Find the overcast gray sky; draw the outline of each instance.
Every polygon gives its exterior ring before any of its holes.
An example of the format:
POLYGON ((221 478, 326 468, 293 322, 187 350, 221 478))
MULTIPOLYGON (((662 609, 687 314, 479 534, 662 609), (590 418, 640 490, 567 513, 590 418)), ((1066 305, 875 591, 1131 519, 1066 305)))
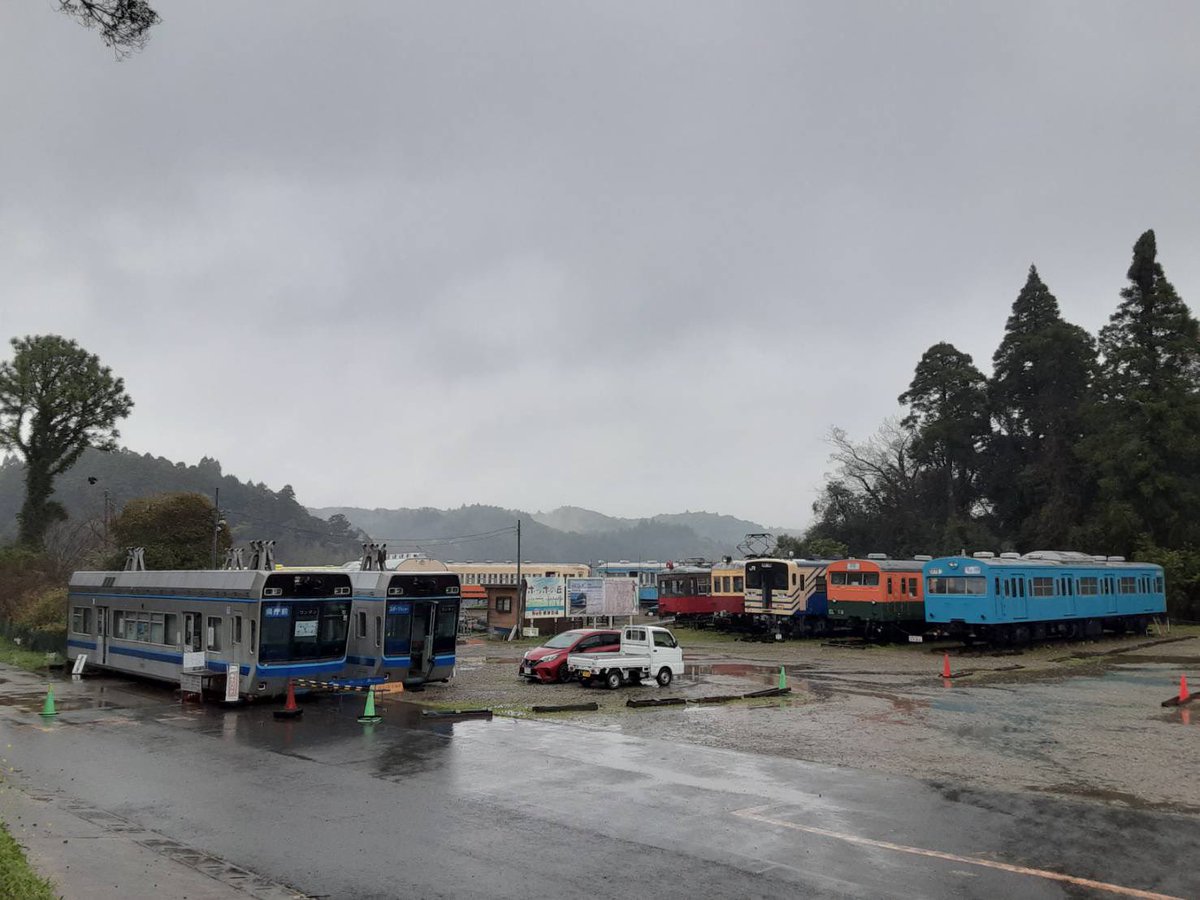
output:
POLYGON ((121 429, 130 448, 190 462, 215 455, 230 473, 278 488, 290 482, 307 505, 444 506, 481 502, 534 510, 574 503, 621 516, 708 509, 779 525, 803 525, 824 475, 832 424, 864 439, 891 413, 925 347, 949 339, 987 370, 1011 303, 1034 261, 1070 319, 1094 331, 1113 312, 1137 234, 1154 226, 1167 275, 1194 308, 1200 301, 1199 4, 1171 3, 478 2, 474 3, 153 2, 163 18, 145 51, 119 64, 96 36, 56 12, 53 0, 0 5, 0 327, 0 336, 53 332, 74 337, 124 376, 137 408, 121 429))

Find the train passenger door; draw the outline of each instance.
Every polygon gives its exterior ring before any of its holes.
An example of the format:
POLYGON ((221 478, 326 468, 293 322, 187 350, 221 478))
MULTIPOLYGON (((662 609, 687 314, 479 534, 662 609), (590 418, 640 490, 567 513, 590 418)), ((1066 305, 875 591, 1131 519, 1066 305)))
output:
POLYGON ((108 634, 108 607, 95 607, 96 624, 96 663, 104 666, 107 662, 108 634))
POLYGON ((432 601, 418 601, 413 603, 411 634, 411 657, 410 674, 423 676, 427 675, 431 667, 433 652, 433 641, 437 603, 432 601))
POLYGON ((183 648, 184 652, 197 652, 203 650, 203 625, 201 613, 184 612, 184 637, 183 648))

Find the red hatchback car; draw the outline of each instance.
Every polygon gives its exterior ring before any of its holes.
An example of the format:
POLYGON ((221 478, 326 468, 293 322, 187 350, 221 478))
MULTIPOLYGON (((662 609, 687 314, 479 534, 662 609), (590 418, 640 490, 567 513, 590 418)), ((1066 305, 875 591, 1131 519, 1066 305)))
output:
POLYGON ((519 668, 519 675, 532 681, 536 680, 543 683, 566 682, 571 678, 567 666, 567 659, 570 653, 601 652, 615 652, 620 650, 620 632, 615 630, 587 629, 574 629, 556 635, 542 646, 526 652, 519 668))

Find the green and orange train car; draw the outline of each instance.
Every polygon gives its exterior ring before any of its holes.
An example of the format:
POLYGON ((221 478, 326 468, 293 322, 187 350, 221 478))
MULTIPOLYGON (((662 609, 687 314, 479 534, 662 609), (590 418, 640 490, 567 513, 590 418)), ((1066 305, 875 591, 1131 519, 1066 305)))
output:
POLYGON ((923 567, 929 556, 894 561, 881 554, 871 554, 865 559, 854 558, 829 562, 826 574, 828 601, 828 616, 832 626, 846 626, 863 634, 869 639, 902 638, 906 635, 919 635, 925 630, 923 567))

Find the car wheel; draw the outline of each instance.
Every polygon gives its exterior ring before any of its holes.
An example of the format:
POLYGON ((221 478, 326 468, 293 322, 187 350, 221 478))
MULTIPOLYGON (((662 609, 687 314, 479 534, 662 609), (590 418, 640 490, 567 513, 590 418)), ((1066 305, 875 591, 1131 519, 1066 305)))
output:
POLYGON ((657 682, 660 686, 665 687, 669 686, 672 682, 673 674, 669 667, 662 667, 659 671, 656 677, 657 682))
POLYGON ((572 675, 567 664, 564 661, 559 670, 557 679, 559 683, 566 683, 570 681, 572 677, 572 675))
POLYGON ((622 677, 620 671, 615 669, 609 671, 605 677, 605 683, 608 689, 619 689, 622 683, 622 677))

